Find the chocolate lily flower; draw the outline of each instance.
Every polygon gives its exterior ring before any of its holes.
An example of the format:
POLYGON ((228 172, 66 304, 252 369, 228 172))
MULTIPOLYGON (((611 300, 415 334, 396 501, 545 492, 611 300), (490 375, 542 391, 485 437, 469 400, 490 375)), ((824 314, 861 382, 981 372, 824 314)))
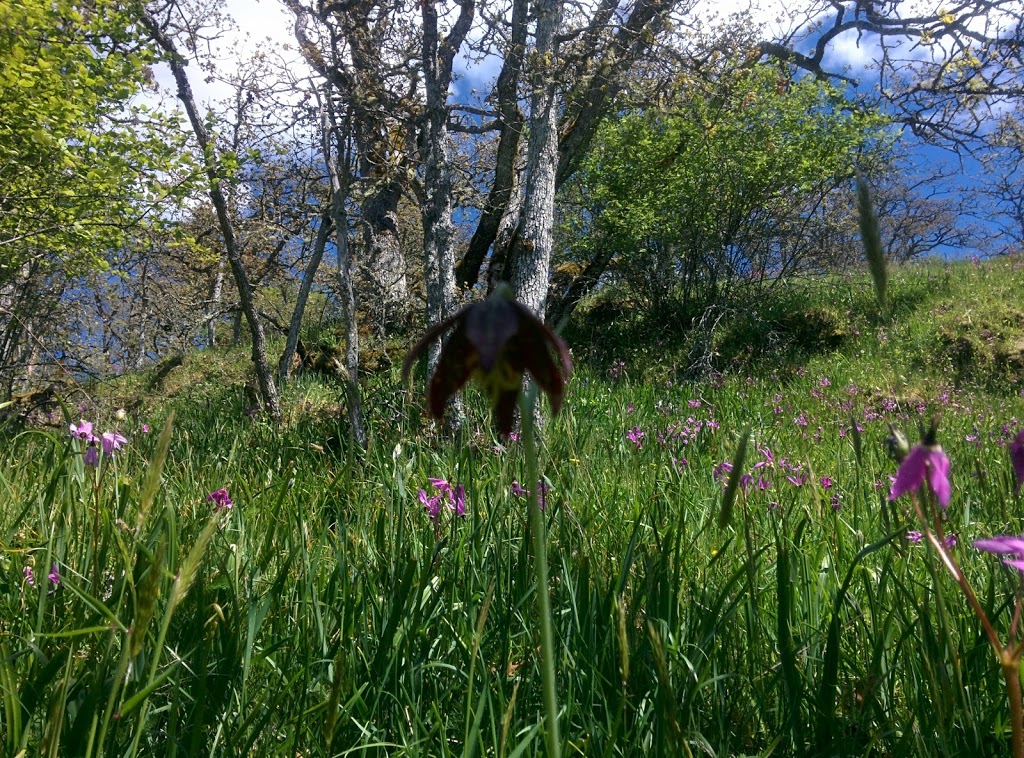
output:
POLYGON ((403 364, 403 380, 407 377, 413 363, 434 340, 451 330, 451 334, 443 347, 428 390, 428 398, 432 416, 442 418, 448 400, 475 374, 489 395, 500 434, 507 435, 512 431, 516 401, 522 386, 524 372, 528 372, 549 398, 555 414, 559 411, 564 394, 564 386, 573 367, 564 341, 524 306, 513 298, 510 286, 502 282, 486 300, 465 306, 449 318, 429 329, 410 351, 403 364))

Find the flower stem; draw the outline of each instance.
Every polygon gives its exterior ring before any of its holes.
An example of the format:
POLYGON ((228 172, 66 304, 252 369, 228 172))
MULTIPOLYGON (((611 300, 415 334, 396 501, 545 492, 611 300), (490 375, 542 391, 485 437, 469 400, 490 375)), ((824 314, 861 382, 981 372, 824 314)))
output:
MULTIPOLYGON (((936 517, 935 528, 939 535, 932 531, 916 497, 912 493, 911 500, 925 535, 931 545, 937 552, 942 563, 960 586, 972 609, 982 625, 984 631, 1000 662, 1004 677, 1010 706, 1012 752, 1013 758, 1024 758, 1024 711, 1019 669, 1020 663, 1020 650, 1013 647, 1013 643, 1004 648, 992 624, 955 559, 941 540, 942 528, 940 520, 936 517)), ((1011 626, 1011 638, 1017 623, 1020 603, 1018 603, 1011 626)))
MULTIPOLYGON (((911 495, 911 500, 925 536, 931 546, 935 549, 942 564, 959 585, 974 613, 979 620, 988 639, 996 655, 1002 657, 1003 651, 1003 646, 992 624, 955 559, 944 545, 931 529, 915 496, 911 495)), ((1018 758, 1024 758, 1023 754, 1018 758)))
POLYGON ((1012 752, 1013 758, 1024 758, 1024 708, 1022 708, 1022 696, 1019 667, 1019 663, 1014 655, 1006 655, 1001 662, 1010 705, 1010 716, 1012 735, 1012 752))
POLYGON ((560 754, 560 740, 558 724, 558 709, 554 657, 555 643, 551 620, 546 544, 546 526, 540 506, 540 482, 537 454, 534 409, 536 390, 533 384, 522 396, 520 404, 520 414, 524 438, 528 481, 532 483, 529 507, 536 573, 536 590, 541 629, 542 675, 545 716, 545 738, 548 757, 557 758, 560 754))

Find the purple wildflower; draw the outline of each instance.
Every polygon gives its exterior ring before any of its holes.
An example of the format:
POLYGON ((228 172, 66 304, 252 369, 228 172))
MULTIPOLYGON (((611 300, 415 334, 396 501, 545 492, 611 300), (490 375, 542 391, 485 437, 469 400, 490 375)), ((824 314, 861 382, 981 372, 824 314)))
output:
POLYGON ((758 450, 765 460, 760 461, 753 466, 754 470, 775 465, 775 459, 771 450, 766 447, 760 447, 758 450))
POLYGON ((233 503, 226 488, 220 488, 208 494, 206 498, 207 502, 212 502, 215 508, 225 510, 232 509, 233 503))
POLYGON ((48 574, 48 578, 52 586, 57 587, 61 582, 61 577, 59 571, 57 562, 53 562, 52 564, 50 573, 48 574))
POLYGON ((824 476, 820 478, 820 483, 823 490, 829 490, 833 485, 833 481, 829 476, 824 476))
POLYGON ((911 530, 906 533, 906 541, 913 543, 920 543, 923 536, 921 532, 916 530, 911 530))
POLYGON ((642 445, 642 441, 645 437, 645 433, 637 427, 634 427, 626 433, 626 438, 639 449, 642 445))
POLYGON ((982 551, 1002 555, 1011 556, 1002 559, 1006 564, 1024 572, 1024 536, 1000 535, 991 538, 975 541, 973 546, 982 551))
POLYGON ((70 434, 73 438, 91 442, 96 439, 92 432, 93 426, 92 422, 87 421, 83 419, 77 425, 73 423, 69 425, 70 434))
POLYGON ((541 511, 545 511, 547 506, 546 499, 546 495, 549 489, 547 483, 543 480, 539 480, 537 485, 538 499, 538 504, 541 511))
POLYGON ((30 586, 34 586, 35 584, 34 572, 31 566, 26 565, 23 570, 23 573, 25 577, 25 582, 30 586))
POLYGON ((889 494, 889 500, 893 501, 907 492, 916 492, 927 477, 930 489, 934 492, 941 507, 947 508, 951 498, 951 488, 949 480, 950 461, 939 445, 918 444, 913 447, 900 466, 889 494))
POLYGON ((421 502, 426 510, 431 521, 437 521, 439 516, 443 495, 440 493, 432 497, 428 497, 426 491, 421 489, 418 494, 419 501, 421 502))
POLYGON ((90 444, 85 451, 83 458, 85 464, 94 467, 99 465, 99 450, 94 444, 90 444))
POLYGON ((451 485, 445 480, 441 478, 428 478, 428 480, 435 489, 439 490, 442 494, 446 494, 452 491, 451 485))
POLYGON ((432 521, 436 523, 443 505, 460 518, 466 515, 466 494, 464 485, 460 484, 453 487, 450 482, 442 478, 429 477, 429 481, 436 492, 433 496, 428 496, 426 490, 420 490, 418 496, 419 500, 423 505, 432 521))
POLYGON ((454 512, 456 516, 463 517, 466 515, 465 500, 465 490, 464 485, 460 484, 453 489, 447 503, 450 510, 454 512))
POLYGON ((525 489, 517 480, 513 480, 510 490, 512 495, 519 497, 525 496, 529 494, 528 490, 525 489))
POLYGON ((1024 430, 1020 430, 1009 445, 1009 452, 1016 482, 1014 491, 1015 495, 1019 495, 1024 484, 1024 430))
POLYGON ((725 482, 733 467, 731 462, 726 461, 716 465, 713 470, 713 476, 715 480, 725 482))
POLYGON ((99 437, 104 454, 109 456, 115 451, 121 448, 128 440, 117 432, 105 432, 99 437))
POLYGON ((958 544, 958 536, 954 533, 950 533, 945 536, 943 540, 943 544, 945 548, 950 549, 954 547, 958 544))

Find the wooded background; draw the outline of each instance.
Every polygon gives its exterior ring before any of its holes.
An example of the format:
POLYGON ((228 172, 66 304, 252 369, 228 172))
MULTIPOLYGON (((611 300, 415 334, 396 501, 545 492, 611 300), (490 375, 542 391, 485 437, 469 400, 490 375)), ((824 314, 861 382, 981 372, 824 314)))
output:
MULTIPOLYGON (((355 398, 365 361, 386 362, 387 348, 507 279, 521 301, 556 324, 594 292, 655 314, 673 308, 698 324, 791 276, 841 270, 859 258, 853 177, 858 170, 872 186, 889 259, 904 260, 931 253, 998 254, 1019 249, 1024 238, 1024 12, 1018 0, 968 0, 939 8, 895 1, 783 3, 772 9, 784 23, 763 24, 765 9, 713 17, 691 0, 468 0, 426 3, 282 0, 294 24, 292 48, 266 45, 228 70, 210 52, 231 27, 222 4, 201 0, 119 3, 64 0, 4 0, 0 19, 0 398, 144 367, 188 349, 242 340, 251 342, 259 394, 269 416, 278 416, 277 385, 292 373, 302 336, 331 351, 355 398), (197 102, 191 86, 204 80, 226 86, 231 95, 216 103, 197 102), (466 70, 476 62, 499 72, 483 89, 467 86, 466 70), (834 51, 855 42, 871 64, 852 70, 834 51), (970 192, 960 190, 955 161, 928 161, 940 148, 976 178, 970 192), (173 98, 160 98, 155 79, 167 66, 174 80, 173 98), (281 354, 269 354, 268 331, 285 336, 281 354)), ((358 403, 350 403, 351 421, 360 426, 358 403)))

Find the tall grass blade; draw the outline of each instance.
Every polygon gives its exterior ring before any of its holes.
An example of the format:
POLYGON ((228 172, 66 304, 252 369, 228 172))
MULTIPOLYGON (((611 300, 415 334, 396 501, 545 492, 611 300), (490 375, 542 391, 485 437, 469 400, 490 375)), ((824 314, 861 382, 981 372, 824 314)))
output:
POLYGON ((902 528, 887 535, 881 539, 862 548, 854 557, 833 602, 832 615, 829 625, 823 665, 823 672, 817 700, 817 725, 816 730, 818 755, 831 755, 833 751, 835 716, 835 696, 837 689, 840 658, 840 633, 842 621, 842 610, 847 601, 847 594, 856 569, 867 556, 891 544, 893 540, 904 534, 905 530, 902 528))
POLYGON ((858 212, 861 235, 869 270, 874 286, 877 301, 883 318, 888 316, 887 292, 888 278, 887 263, 882 244, 879 224, 868 184, 859 171, 856 178, 858 212))
POLYGON ((751 430, 748 424, 741 434, 732 462, 732 469, 724 493, 718 519, 718 529, 723 529, 731 522, 736 497, 743 474, 743 467, 745 462, 751 430))

